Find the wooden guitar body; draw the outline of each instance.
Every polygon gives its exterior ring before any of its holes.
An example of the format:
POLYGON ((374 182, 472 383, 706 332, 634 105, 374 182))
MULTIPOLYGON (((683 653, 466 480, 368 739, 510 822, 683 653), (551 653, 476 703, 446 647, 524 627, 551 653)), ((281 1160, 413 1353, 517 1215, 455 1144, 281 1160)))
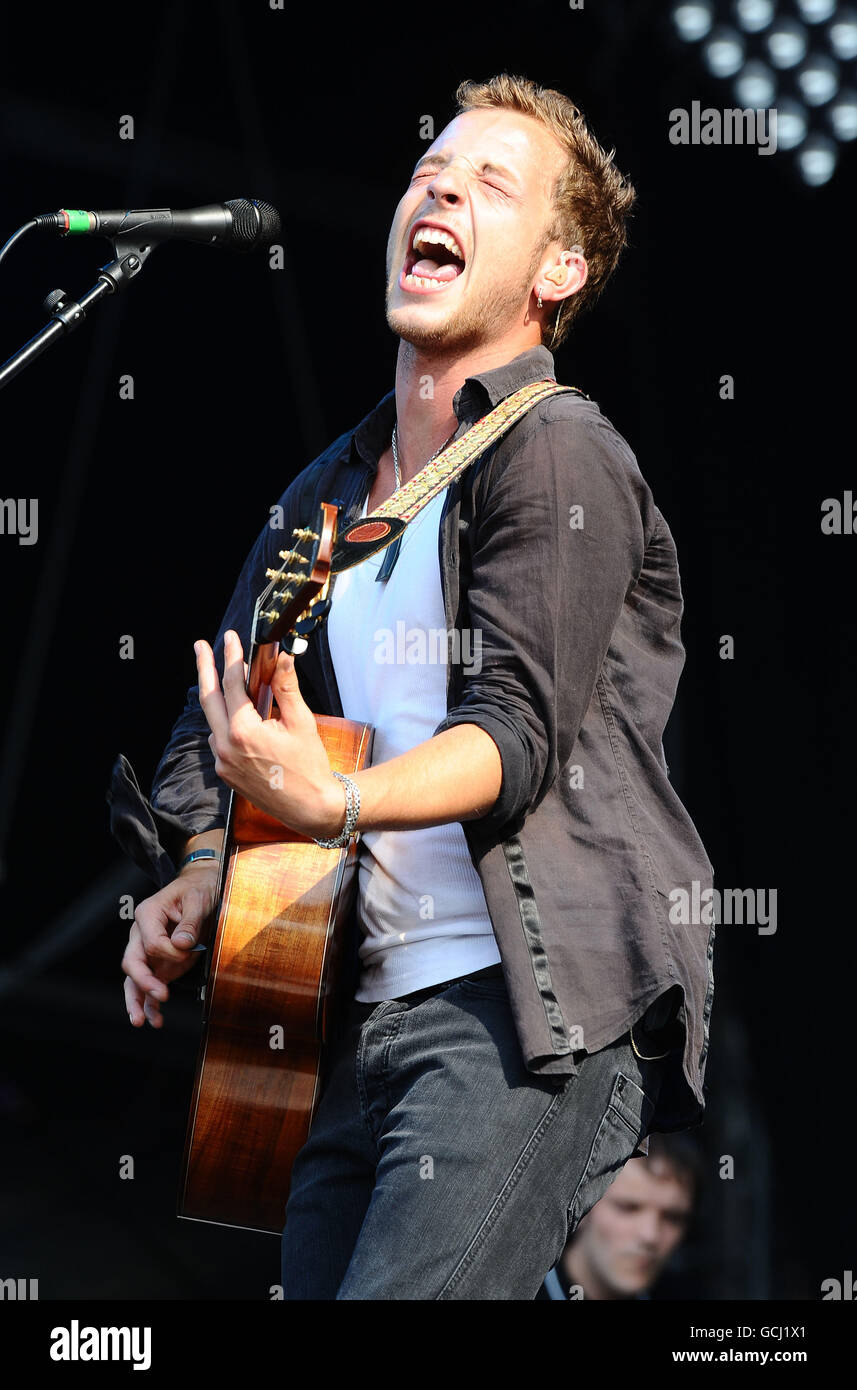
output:
MULTIPOLYGON (((224 847, 219 914, 210 946, 210 967, 205 988, 204 1023, 186 1137, 178 1204, 179 1217, 281 1233, 293 1159, 307 1137, 319 1095, 323 1050, 336 1009, 345 921, 356 889, 356 838, 345 849, 323 849, 234 794, 224 847)), ((352 721, 315 715, 333 770, 350 773, 367 766, 371 753, 372 729, 352 721)))

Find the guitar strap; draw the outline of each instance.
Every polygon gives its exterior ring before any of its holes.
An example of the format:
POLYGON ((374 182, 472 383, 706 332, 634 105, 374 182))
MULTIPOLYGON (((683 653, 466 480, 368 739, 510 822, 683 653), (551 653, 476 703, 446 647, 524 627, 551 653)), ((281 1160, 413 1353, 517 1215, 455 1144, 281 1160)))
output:
POLYGON ((589 399, 579 388, 562 385, 551 379, 530 383, 502 400, 494 409, 477 421, 368 516, 357 520, 339 533, 331 562, 331 572, 335 574, 352 567, 398 540, 411 520, 440 492, 459 476, 484 450, 497 441, 532 407, 553 394, 572 392, 589 399))

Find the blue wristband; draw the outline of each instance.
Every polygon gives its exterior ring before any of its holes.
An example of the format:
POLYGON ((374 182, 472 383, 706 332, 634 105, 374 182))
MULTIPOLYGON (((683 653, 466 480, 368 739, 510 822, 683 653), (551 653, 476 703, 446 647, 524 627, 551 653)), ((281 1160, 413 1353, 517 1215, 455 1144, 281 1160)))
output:
POLYGON ((192 852, 185 857, 180 866, 182 868, 191 863, 197 860, 220 860, 221 856, 217 851, 212 848, 204 848, 199 850, 192 852))

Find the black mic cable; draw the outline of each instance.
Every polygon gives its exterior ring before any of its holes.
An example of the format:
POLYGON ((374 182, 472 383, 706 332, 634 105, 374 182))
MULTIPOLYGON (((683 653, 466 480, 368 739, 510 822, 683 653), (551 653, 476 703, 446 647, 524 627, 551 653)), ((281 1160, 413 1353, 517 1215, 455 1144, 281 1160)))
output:
POLYGON ((39 226, 39 221, 35 218, 24 224, 15 232, 12 235, 0 249, 0 264, 7 253, 18 240, 29 231, 39 226))

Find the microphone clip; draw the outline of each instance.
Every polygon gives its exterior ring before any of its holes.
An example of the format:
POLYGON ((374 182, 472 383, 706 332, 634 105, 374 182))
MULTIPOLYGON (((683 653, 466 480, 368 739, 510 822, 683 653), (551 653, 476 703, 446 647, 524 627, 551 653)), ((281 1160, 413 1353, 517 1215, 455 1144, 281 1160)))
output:
POLYGON ((114 259, 99 269, 99 278, 108 282, 112 288, 112 292, 125 288, 140 272, 146 261, 158 243, 146 240, 141 234, 142 228, 109 238, 114 254, 114 259))

